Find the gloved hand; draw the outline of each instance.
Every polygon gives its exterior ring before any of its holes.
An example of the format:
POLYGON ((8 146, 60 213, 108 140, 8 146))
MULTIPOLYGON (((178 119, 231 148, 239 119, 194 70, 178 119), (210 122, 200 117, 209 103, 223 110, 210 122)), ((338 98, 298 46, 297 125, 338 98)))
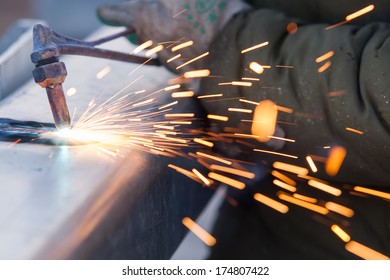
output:
POLYGON ((211 42, 228 21, 237 13, 250 7, 240 0, 130 0, 119 4, 109 4, 101 6, 97 12, 100 19, 106 23, 114 25, 121 25, 136 29, 137 40, 140 44, 149 40, 153 41, 155 46, 159 43, 164 43, 164 50, 158 53, 159 61, 173 71, 181 73, 190 70, 201 69, 202 60, 197 61, 177 71, 177 66, 206 52, 211 42), (193 46, 184 48, 175 52, 172 51, 172 47, 188 41, 194 41, 193 46), (168 63, 167 60, 181 53, 181 57, 168 63))

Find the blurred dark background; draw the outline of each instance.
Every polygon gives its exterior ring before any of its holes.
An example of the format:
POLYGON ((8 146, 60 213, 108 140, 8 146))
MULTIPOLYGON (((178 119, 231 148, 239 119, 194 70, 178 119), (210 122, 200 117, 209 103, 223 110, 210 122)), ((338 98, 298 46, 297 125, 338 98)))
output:
POLYGON ((98 28, 100 24, 96 17, 96 8, 100 5, 104 3, 120 2, 120 0, 89 0, 87 1, 73 0, 5 0, 0 0, 0 38, 10 25, 20 18, 26 18, 41 19, 46 21, 50 27, 57 31, 66 35, 78 38, 83 38, 98 28))

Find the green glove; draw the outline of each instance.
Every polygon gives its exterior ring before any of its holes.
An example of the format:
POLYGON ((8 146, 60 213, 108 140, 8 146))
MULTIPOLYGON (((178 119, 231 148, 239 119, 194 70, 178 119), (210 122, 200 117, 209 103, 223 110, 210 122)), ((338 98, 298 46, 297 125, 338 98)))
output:
POLYGON ((197 61, 186 66, 177 71, 176 67, 187 61, 197 57, 207 51, 211 42, 224 26, 235 14, 244 10, 249 9, 249 6, 240 0, 134 0, 130 0, 119 4, 109 4, 101 6, 97 12, 100 19, 104 22, 112 25, 132 27, 136 30, 137 40, 139 45, 151 39, 156 47, 158 43, 163 43, 164 49, 158 53, 159 60, 170 69, 179 72, 202 68, 202 60, 197 61), (193 41, 193 45, 176 51, 171 48, 187 41, 193 41), (181 57, 168 63, 169 59, 174 57, 181 53, 181 57))

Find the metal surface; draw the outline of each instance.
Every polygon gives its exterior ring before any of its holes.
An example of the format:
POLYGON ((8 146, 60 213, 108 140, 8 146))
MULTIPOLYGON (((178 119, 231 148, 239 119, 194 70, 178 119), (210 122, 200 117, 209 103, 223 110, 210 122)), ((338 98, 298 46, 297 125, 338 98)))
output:
MULTIPOLYGON (((108 154, 97 144, 77 146, 0 142, 0 259, 68 259, 91 258, 124 258, 147 259, 169 258, 180 242, 186 231, 181 222, 181 218, 185 216, 196 217, 211 194, 208 190, 167 168, 168 159, 147 154, 131 148, 122 150, 121 157, 108 154)), ((77 94, 67 97, 68 104, 72 115, 79 116, 88 108, 88 103, 93 99, 106 100, 114 94, 126 87, 129 92, 144 89, 149 92, 165 87, 172 74, 160 67, 142 66, 129 64, 85 57, 69 57, 64 59, 69 72, 66 85, 77 89, 77 94), (108 66, 112 71, 103 78, 97 80, 96 73, 108 66)), ((37 121, 39 123, 52 123, 51 113, 39 88, 30 81, 0 103, 0 118, 37 121)), ((131 51, 131 46, 125 38, 117 41, 106 43, 105 48, 120 49, 124 51, 131 51)), ((111 34, 118 29, 106 28, 98 32, 99 37, 111 34)))

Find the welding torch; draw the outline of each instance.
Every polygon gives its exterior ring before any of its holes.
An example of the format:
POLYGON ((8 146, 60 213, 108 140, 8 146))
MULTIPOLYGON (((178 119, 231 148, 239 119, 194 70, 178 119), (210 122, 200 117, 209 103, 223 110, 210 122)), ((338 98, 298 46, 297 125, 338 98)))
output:
POLYGON ((46 89, 47 94, 55 124, 58 129, 70 127, 71 121, 67 104, 62 84, 64 83, 67 73, 65 64, 59 60, 60 55, 77 55, 94 57, 148 65, 160 65, 157 59, 149 58, 98 48, 96 46, 123 36, 128 36, 136 31, 129 29, 124 31, 95 41, 87 42, 71 38, 60 34, 41 24, 36 24, 33 29, 33 51, 31 55, 31 61, 37 66, 33 71, 33 76, 36 83, 46 89))

